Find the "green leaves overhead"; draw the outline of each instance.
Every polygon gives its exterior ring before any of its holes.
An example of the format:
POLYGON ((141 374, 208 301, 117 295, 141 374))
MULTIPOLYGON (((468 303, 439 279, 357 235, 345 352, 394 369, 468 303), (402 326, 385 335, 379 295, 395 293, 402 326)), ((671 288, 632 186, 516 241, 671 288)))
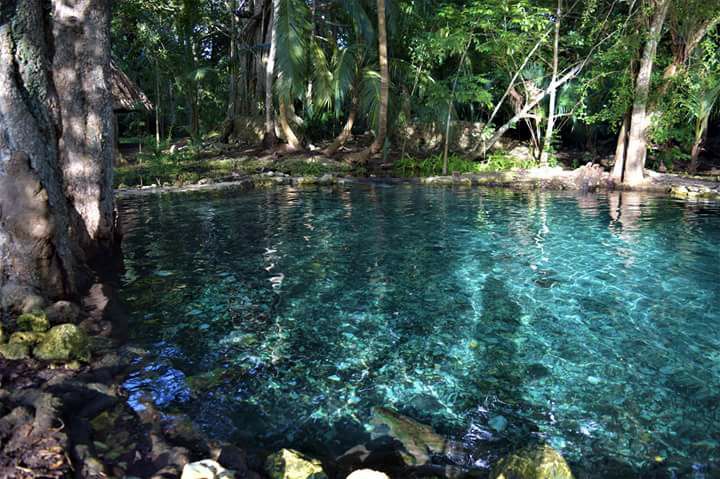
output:
POLYGON ((311 47, 311 41, 309 37, 312 28, 308 5, 303 0, 280 0, 280 9, 277 21, 277 47, 276 66, 278 73, 278 80, 276 84, 276 92, 288 101, 303 95, 306 85, 304 81, 308 70, 309 51, 311 47))

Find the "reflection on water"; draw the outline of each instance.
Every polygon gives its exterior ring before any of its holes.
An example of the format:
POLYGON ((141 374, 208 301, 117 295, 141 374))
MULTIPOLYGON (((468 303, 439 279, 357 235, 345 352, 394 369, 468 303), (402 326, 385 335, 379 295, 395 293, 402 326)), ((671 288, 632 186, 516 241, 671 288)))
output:
POLYGON ((132 341, 150 350, 150 361, 127 384, 134 396, 149 392, 164 410, 187 412, 213 435, 270 447, 290 446, 333 456, 366 439, 370 407, 391 406, 464 442, 475 465, 485 465, 507 448, 537 437, 550 442, 591 478, 658 468, 699 477, 713 468, 720 454, 720 342, 718 302, 720 273, 720 209, 714 205, 691 205, 639 194, 579 195, 365 185, 332 190, 299 190, 288 188, 231 195, 167 196, 128 200, 122 205, 125 228, 126 271, 122 293, 132 312, 132 341))

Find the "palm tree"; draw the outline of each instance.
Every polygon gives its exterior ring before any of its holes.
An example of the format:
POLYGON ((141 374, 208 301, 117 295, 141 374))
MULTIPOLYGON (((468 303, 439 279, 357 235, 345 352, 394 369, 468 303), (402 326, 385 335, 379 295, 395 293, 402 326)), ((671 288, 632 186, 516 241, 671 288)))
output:
POLYGON ((691 152, 691 162, 689 168, 690 173, 697 171, 699 157, 703 149, 703 145, 707 135, 709 120, 720 97, 720 75, 716 76, 712 75, 702 82, 700 87, 691 91, 688 104, 690 115, 695 121, 694 141, 691 152))

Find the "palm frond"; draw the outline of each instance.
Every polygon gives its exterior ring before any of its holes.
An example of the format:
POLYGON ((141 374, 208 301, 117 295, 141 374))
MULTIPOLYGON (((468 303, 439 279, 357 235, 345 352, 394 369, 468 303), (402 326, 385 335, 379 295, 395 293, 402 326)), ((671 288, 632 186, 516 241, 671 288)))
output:
POLYGON ((301 95, 305 88, 305 74, 307 70, 307 54, 309 33, 311 26, 309 9, 306 3, 301 0, 279 0, 280 4, 279 13, 277 21, 277 35, 276 39, 277 45, 276 67, 278 72, 278 81, 276 85, 276 92, 288 101, 301 95))

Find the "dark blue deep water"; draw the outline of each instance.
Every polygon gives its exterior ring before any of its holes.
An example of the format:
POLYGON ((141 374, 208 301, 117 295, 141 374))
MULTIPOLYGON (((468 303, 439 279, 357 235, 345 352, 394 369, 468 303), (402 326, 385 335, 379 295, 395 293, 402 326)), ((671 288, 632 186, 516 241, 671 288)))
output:
POLYGON ((686 203, 636 194, 587 195, 359 184, 331 189, 282 188, 247 192, 142 197, 123 201, 125 267, 122 295, 131 312, 131 342, 149 351, 144 367, 126 383, 134 399, 149 394, 165 412, 188 414, 212 436, 272 449, 286 445, 327 457, 367 440, 370 407, 389 406, 467 444, 477 467, 484 467, 503 451, 529 440, 544 440, 562 452, 582 477, 716 477, 720 451, 720 210, 718 205, 686 203))

